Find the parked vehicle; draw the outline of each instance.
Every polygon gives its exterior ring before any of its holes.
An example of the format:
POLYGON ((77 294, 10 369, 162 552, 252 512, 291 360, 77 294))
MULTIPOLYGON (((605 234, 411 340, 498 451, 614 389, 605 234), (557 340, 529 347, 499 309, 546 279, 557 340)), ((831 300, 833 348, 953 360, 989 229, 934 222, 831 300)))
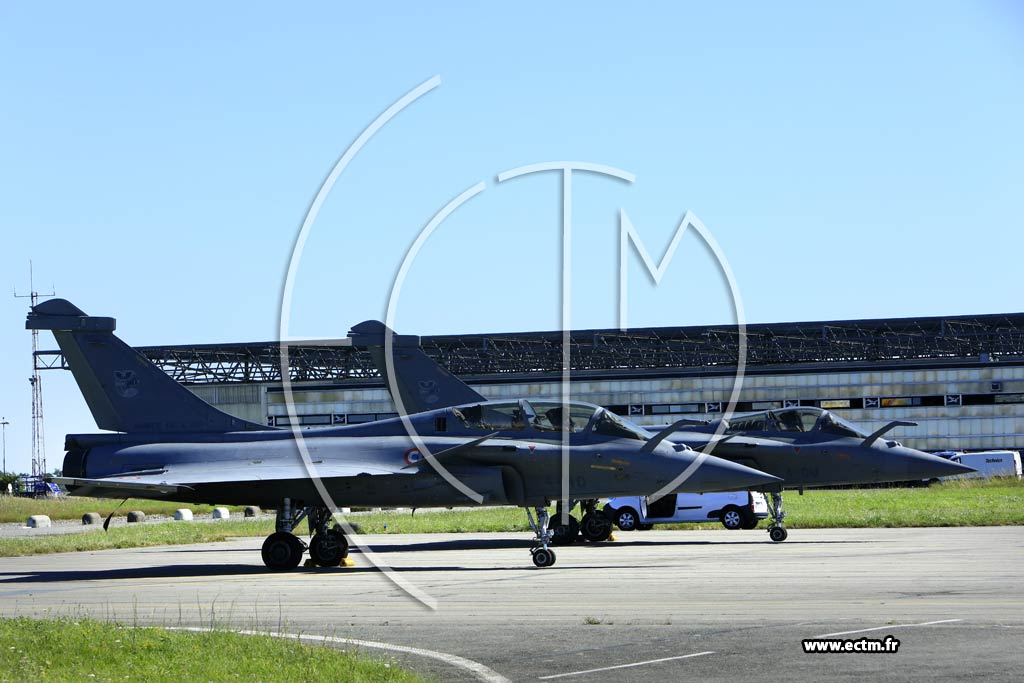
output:
POLYGON ((735 490, 733 492, 666 495, 652 502, 645 496, 620 497, 610 499, 603 509, 606 515, 623 531, 646 530, 659 523, 705 522, 718 519, 729 530, 755 528, 760 520, 768 517, 768 505, 762 493, 735 490))
POLYGON ((38 475, 20 475, 15 483, 15 487, 14 491, 16 496, 37 498, 50 497, 57 497, 63 494, 60 488, 55 484, 45 481, 43 477, 38 475))
POLYGON ((937 455, 949 458, 951 461, 974 468, 975 472, 949 477, 943 479, 973 478, 1010 477, 1022 478, 1022 465, 1020 453, 1016 451, 1003 450, 973 452, 951 451, 935 453, 937 455))

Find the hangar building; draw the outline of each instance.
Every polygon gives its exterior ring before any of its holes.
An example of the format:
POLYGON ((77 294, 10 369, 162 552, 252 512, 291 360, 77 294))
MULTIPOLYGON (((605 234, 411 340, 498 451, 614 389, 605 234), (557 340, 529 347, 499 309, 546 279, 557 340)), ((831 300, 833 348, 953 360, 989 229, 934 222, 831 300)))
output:
MULTIPOLYGON (((893 435, 909 446, 924 450, 1024 449, 1024 313, 990 315, 837 321, 748 325, 746 329, 747 362, 737 412, 798 405, 823 407, 872 430, 892 420, 912 420, 920 426, 895 429, 893 435)), ((656 327, 652 328, 583 330, 571 332, 572 398, 604 405, 645 425, 665 424, 683 417, 708 420, 722 415, 735 377, 741 337, 736 326, 656 327)), ((277 342, 139 347, 143 354, 206 401, 239 417, 280 427, 288 423, 277 342)), ((422 337, 423 350, 488 398, 558 397, 561 368, 561 331, 422 337)), ((313 345, 291 348, 288 366, 301 425, 351 424, 392 416, 395 409, 368 353, 345 346, 313 345)), ((58 351, 37 351, 36 366, 45 369, 66 367, 58 351)))

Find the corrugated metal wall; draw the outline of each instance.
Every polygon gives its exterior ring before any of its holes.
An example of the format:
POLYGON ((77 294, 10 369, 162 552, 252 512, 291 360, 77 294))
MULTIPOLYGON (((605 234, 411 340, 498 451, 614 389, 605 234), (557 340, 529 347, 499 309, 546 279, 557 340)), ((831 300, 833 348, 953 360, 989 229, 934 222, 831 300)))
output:
MULTIPOLYGON (((749 375, 744 381, 740 401, 813 401, 875 397, 906 397, 994 393, 992 383, 998 383, 1000 394, 1024 393, 1024 367, 994 364, 984 367, 911 370, 890 370, 749 375)), ((1024 448, 1024 402, 989 405, 883 407, 867 409, 835 409, 836 413, 871 430, 895 419, 916 421, 920 426, 895 430, 892 435, 909 446, 927 450, 963 449, 1024 448)), ((572 383, 572 398, 602 405, 631 405, 716 402, 727 402, 733 382, 732 376, 692 378, 587 380, 572 383)), ((334 416, 335 423, 350 415, 355 422, 395 411, 385 389, 339 389, 297 385, 294 397, 299 416, 334 416)), ((259 423, 287 416, 283 393, 268 390, 268 385, 242 385, 210 385, 190 387, 197 395, 231 414, 259 423)), ((558 382, 476 385, 481 394, 494 399, 528 397, 558 398, 558 382)), ((663 424, 676 418, 670 415, 647 415, 632 418, 643 424, 663 424)), ((720 416, 698 412, 688 415, 700 419, 720 416)))

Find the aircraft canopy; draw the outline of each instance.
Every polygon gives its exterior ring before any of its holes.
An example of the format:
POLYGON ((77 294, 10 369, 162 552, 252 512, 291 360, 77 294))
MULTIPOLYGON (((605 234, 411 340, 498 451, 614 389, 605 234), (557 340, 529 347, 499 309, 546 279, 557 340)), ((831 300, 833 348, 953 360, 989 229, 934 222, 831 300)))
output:
POLYGON ((499 401, 460 406, 452 409, 453 414, 469 429, 481 431, 514 431, 530 429, 543 432, 562 432, 565 427, 571 433, 593 433, 611 437, 645 441, 652 435, 640 427, 596 405, 572 401, 568 405, 568 420, 563 419, 563 404, 556 401, 532 401, 520 400, 503 402, 499 401))
POLYGON ((866 438, 865 434, 856 426, 827 410, 814 407, 793 407, 751 414, 731 419, 726 434, 732 434, 752 431, 767 432, 802 432, 821 431, 839 436, 846 436, 858 438, 866 438))

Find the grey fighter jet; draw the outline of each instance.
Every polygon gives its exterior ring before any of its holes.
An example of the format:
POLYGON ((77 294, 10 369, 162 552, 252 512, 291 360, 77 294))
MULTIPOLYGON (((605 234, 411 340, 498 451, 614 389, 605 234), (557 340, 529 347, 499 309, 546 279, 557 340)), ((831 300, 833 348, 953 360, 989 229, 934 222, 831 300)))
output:
MULTIPOLYGON (((431 506, 512 505, 524 507, 536 534, 531 559, 540 568, 554 563, 546 506, 561 494, 561 440, 568 431, 569 475, 573 488, 590 497, 635 495, 665 486, 698 458, 692 450, 666 442, 669 429, 653 435, 592 404, 572 403, 564 414, 562 403, 521 400, 490 402, 477 400, 408 415, 417 437, 413 440, 401 418, 357 425, 298 430, 265 427, 229 416, 199 399, 114 335, 113 318, 88 316, 66 300, 52 299, 31 308, 25 327, 52 330, 99 428, 117 433, 67 435, 63 476, 53 478, 73 495, 164 499, 192 503, 254 504, 277 509, 276 531, 263 542, 262 559, 272 569, 297 567, 306 549, 317 566, 337 566, 348 553, 348 541, 338 527, 331 527, 332 509, 325 500, 348 506, 431 506), (312 534, 308 546, 291 531, 306 517, 312 534)), ((709 457, 677 490, 712 491, 771 485, 779 479, 727 461, 709 457)))
MULTIPOLYGON (((948 460, 903 446, 882 436, 898 426, 915 426, 915 423, 895 421, 869 435, 829 411, 812 407, 799 407, 757 413, 734 418, 729 421, 697 422, 685 419, 675 424, 679 429, 669 440, 778 477, 785 483, 760 488, 769 494, 769 508, 772 518, 768 533, 773 541, 781 542, 789 535, 784 526, 782 488, 926 480, 973 470, 948 460)), ((355 326, 350 333, 353 344, 367 348, 383 375, 388 369, 385 340, 390 334, 392 385, 406 411, 416 411, 485 398, 442 367, 423 352, 416 337, 394 334, 382 322, 368 321, 355 326)), ((570 509, 578 502, 587 512, 583 519, 583 535, 586 540, 602 540, 611 529, 602 526, 598 516, 592 514, 597 501, 574 495, 570 509)), ((572 540, 576 535, 571 528, 556 527, 556 541, 572 540)))
MULTIPOLYGON (((712 452, 719 457, 775 475, 783 480, 785 489, 852 484, 865 484, 927 480, 967 472, 973 469, 930 454, 903 446, 900 442, 882 437, 898 426, 917 426, 914 422, 893 421, 870 434, 831 412, 817 407, 794 407, 766 411, 703 423, 688 423, 669 438, 673 442, 702 450, 714 444, 712 452)), ((788 534, 784 526, 784 514, 781 488, 770 493, 769 508, 772 520, 768 530, 772 541, 783 542, 788 534)))

